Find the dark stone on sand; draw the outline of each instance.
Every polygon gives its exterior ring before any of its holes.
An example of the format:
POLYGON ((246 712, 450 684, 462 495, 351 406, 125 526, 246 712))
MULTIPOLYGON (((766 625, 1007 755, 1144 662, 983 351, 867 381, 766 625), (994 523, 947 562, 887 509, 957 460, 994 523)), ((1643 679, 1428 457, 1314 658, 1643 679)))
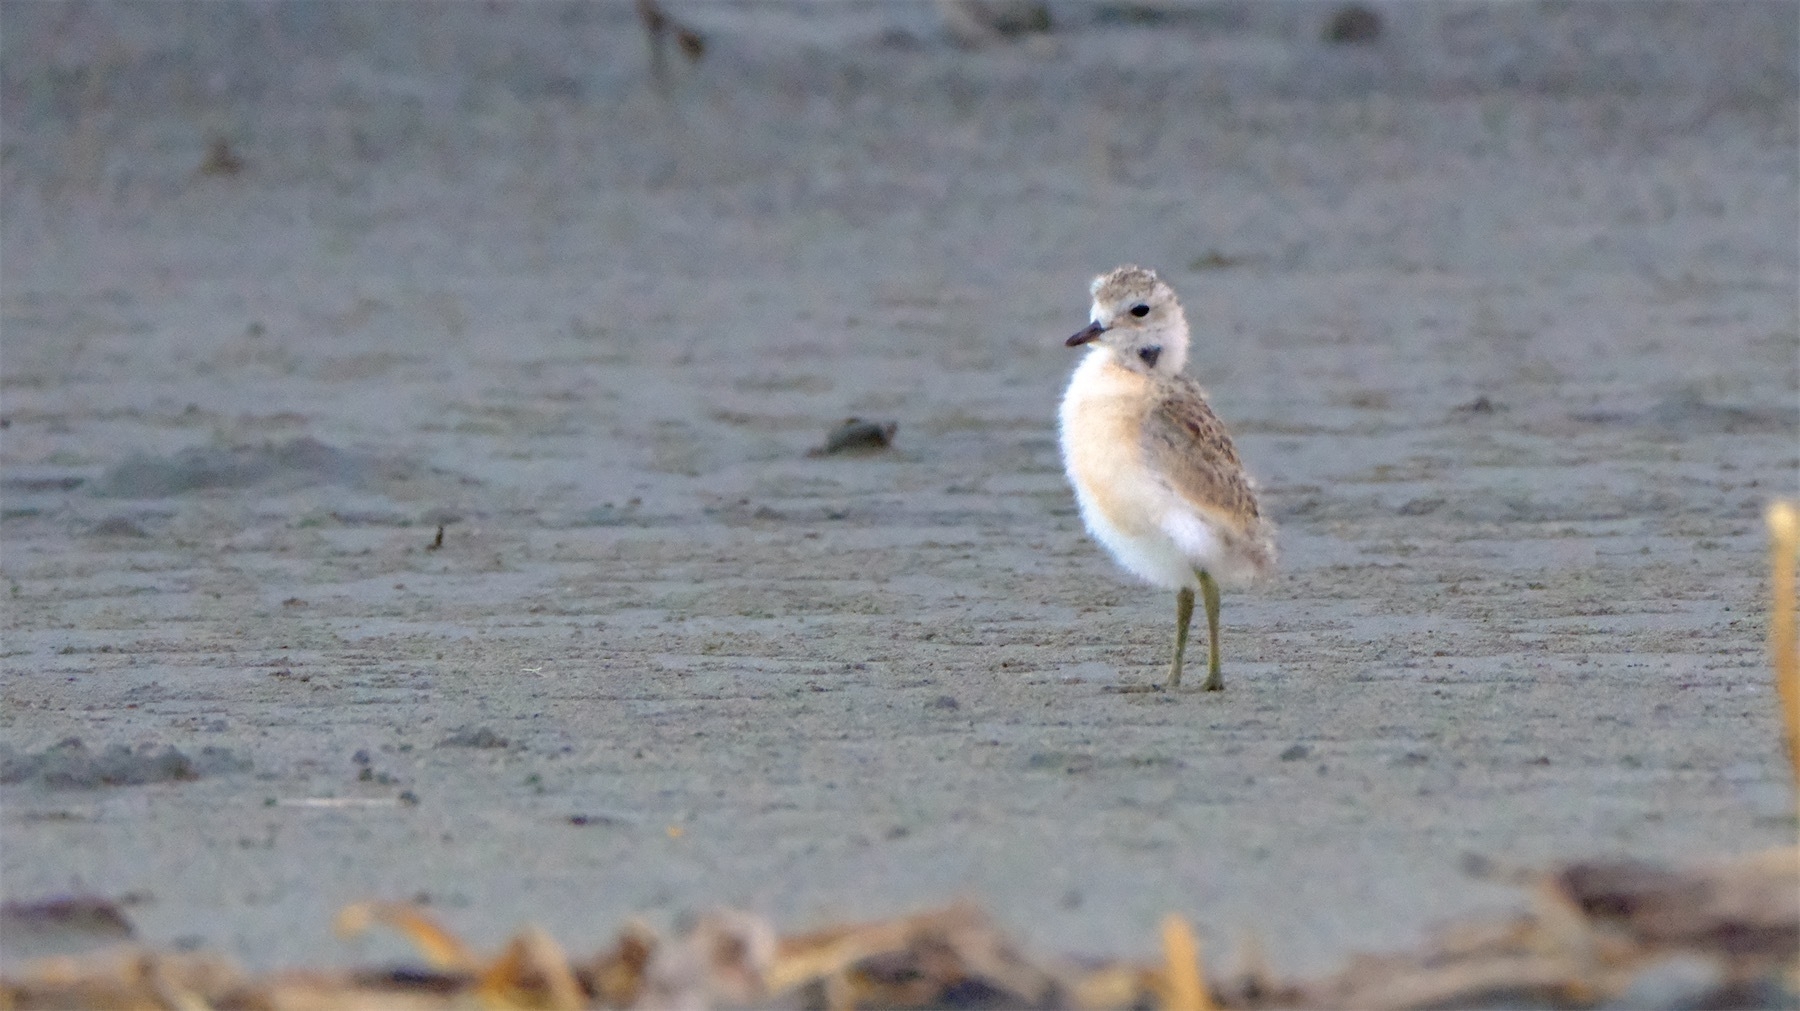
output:
POLYGON ((824 444, 809 451, 808 456, 822 456, 840 454, 866 454, 889 449, 897 430, 897 422, 875 422, 853 417, 847 419, 828 433, 824 444))
POLYGON ((1369 44, 1378 41, 1382 32, 1381 16, 1374 10, 1359 4, 1347 4, 1335 10, 1325 26, 1323 33, 1323 41, 1333 44, 1369 44))
POLYGON ((199 174, 213 176, 231 176, 239 174, 245 167, 245 161, 233 148, 229 140, 224 137, 213 137, 197 169, 199 174))

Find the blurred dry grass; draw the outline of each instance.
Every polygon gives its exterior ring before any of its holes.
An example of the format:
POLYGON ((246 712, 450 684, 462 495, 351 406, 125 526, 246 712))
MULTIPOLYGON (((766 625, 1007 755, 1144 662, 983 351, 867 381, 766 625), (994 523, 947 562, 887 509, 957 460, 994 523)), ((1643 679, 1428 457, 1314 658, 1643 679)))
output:
POLYGON ((344 910, 339 930, 352 933, 383 925, 412 939, 425 967, 245 974, 217 956, 134 950, 84 959, 44 959, 0 984, 0 1008, 449 1008, 709 1008, 713 1007, 902 1008, 1306 1008, 1413 1009, 1444 1007, 1788 1007, 1800 998, 1800 907, 1800 849, 1784 848, 1680 872, 1631 861, 1572 865, 1528 877, 1533 911, 1513 919, 1449 928, 1420 952, 1358 957, 1339 973, 1313 980, 1279 980, 1256 962, 1213 978, 1203 972, 1192 927, 1177 916, 1166 919, 1161 959, 1096 961, 1044 960, 1026 955, 978 909, 960 904, 885 921, 840 926, 783 937, 763 918, 729 909, 706 914, 679 936, 663 937, 640 923, 626 925, 610 948, 574 960, 542 929, 526 926, 495 956, 478 955, 423 910, 404 905, 366 904, 344 910))

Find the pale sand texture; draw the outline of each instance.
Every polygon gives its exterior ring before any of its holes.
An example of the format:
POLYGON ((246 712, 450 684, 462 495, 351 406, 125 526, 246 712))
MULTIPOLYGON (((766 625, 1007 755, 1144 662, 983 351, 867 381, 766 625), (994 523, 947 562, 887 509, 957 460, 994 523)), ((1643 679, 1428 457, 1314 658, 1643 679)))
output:
POLYGON ((1187 8, 1153 26, 1100 7, 1058 6, 1053 37, 972 52, 942 42, 933 5, 677 5, 710 39, 706 58, 656 94, 629 5, 2 6, 5 626, 0 718, 15 770, 57 740, 232 751, 198 780, 75 790, 21 770, 0 792, 0 871, 7 896, 148 893, 128 911, 149 942, 207 945, 261 965, 392 956, 397 943, 340 944, 327 927, 342 902, 420 894, 481 944, 533 920, 581 952, 630 915, 743 904, 795 927, 973 894, 1037 950, 1150 951, 1161 913, 1189 913, 1220 955, 1253 931, 1284 970, 1410 943, 1432 922, 1518 900, 1459 871, 1465 852, 1526 864, 1605 853, 1684 858, 1780 843, 1795 832, 1763 648, 1761 508, 1796 472, 1796 6, 1790 4, 1385 6, 1391 32, 1372 48, 1321 46, 1323 7, 1187 8), (1224 602, 1230 685, 1222 695, 1108 696, 1100 687, 1161 674, 1171 614, 1166 594, 1128 584, 1081 531, 1055 455, 1054 413, 1093 273, 1124 261, 1156 266, 1177 285, 1197 333, 1190 371, 1210 388, 1283 531, 1281 577, 1224 602), (810 458, 804 452, 848 414, 900 422, 889 455, 810 458), (194 174, 212 132, 228 134, 248 167, 236 177, 194 174), (416 807, 266 807, 267 799, 400 795, 416 807))

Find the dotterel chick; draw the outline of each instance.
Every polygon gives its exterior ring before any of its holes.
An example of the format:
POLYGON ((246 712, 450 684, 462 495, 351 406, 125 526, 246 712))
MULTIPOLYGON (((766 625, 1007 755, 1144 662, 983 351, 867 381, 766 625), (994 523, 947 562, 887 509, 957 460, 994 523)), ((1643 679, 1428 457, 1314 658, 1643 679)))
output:
POLYGON ((1177 591, 1176 631, 1167 687, 1178 687, 1196 588, 1203 594, 1209 633, 1209 671, 1204 689, 1222 690, 1218 621, 1220 584, 1242 583, 1269 575, 1274 564, 1273 526, 1261 516, 1254 484, 1243 468, 1227 429, 1210 407, 1200 386, 1182 373, 1188 353, 1189 327, 1174 291, 1151 270, 1124 265, 1093 280, 1091 324, 1065 341, 1068 346, 1088 345, 1089 351, 1074 372, 1058 412, 1064 464, 1086 528, 1124 568, 1154 585, 1177 591))

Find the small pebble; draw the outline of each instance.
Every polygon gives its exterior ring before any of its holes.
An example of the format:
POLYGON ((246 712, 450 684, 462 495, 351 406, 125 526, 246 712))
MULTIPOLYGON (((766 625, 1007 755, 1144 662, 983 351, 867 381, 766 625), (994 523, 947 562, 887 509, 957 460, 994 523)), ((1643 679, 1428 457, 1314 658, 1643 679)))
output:
POLYGON ((1382 32, 1382 20, 1377 12, 1359 4, 1347 4, 1337 9, 1327 23, 1323 32, 1323 41, 1333 44, 1370 44, 1379 40, 1382 32))

